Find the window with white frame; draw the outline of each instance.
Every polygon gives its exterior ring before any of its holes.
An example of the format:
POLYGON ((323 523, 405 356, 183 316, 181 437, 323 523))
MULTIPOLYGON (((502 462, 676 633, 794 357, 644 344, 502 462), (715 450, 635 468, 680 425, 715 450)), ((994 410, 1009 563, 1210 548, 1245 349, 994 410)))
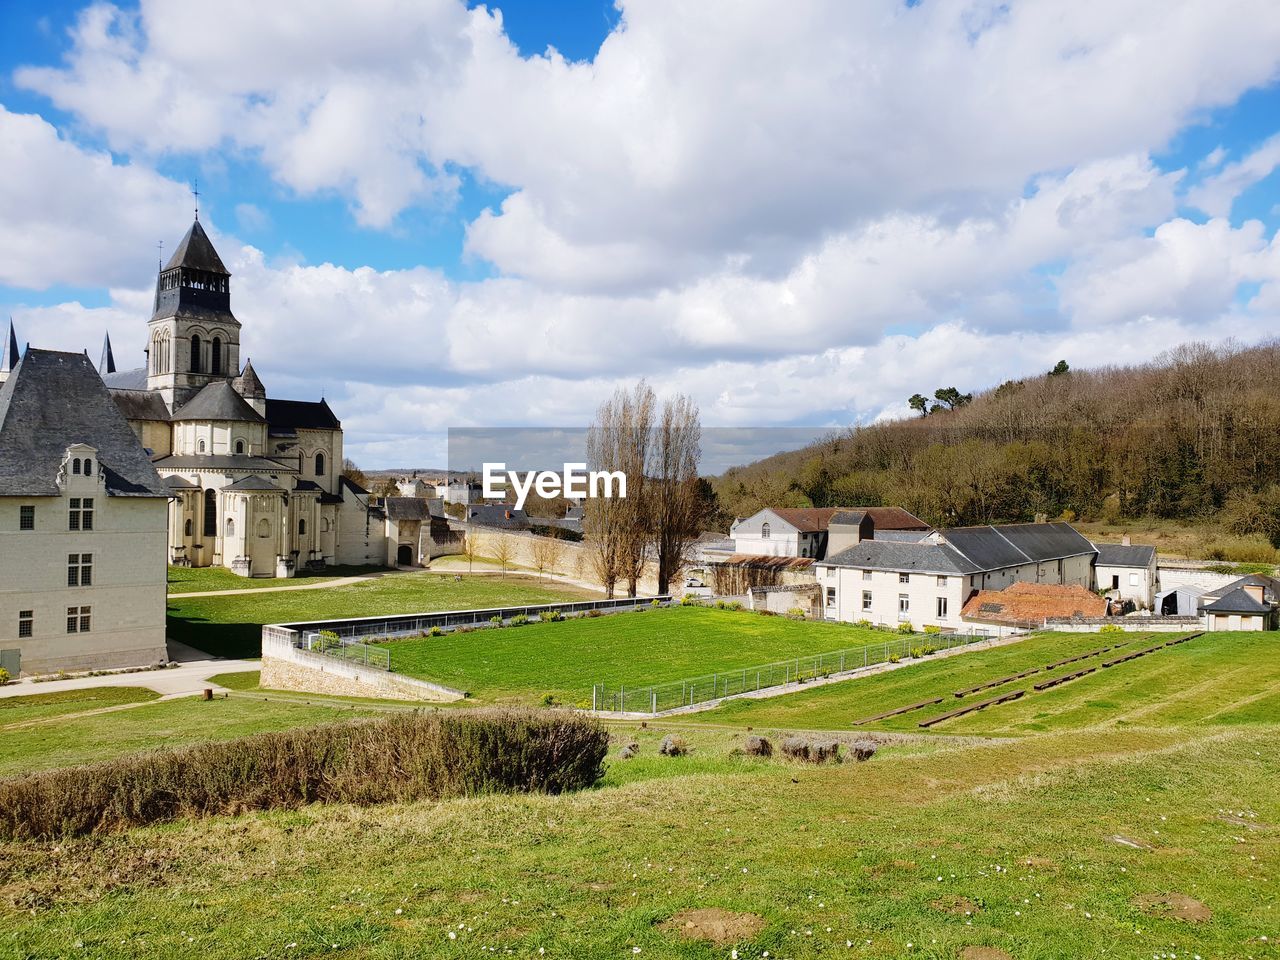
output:
POLYGON ((70 634, 90 632, 91 626, 91 606, 69 606, 67 610, 67 633, 70 634))
POLYGON ((1139 574, 1136 572, 1131 572, 1129 575, 1129 584, 1131 587, 1135 587, 1139 586, 1139 574))
POLYGON ((833 587, 826 587, 826 606, 829 608, 834 608, 836 604, 836 589, 833 587))
POLYGON ((68 554, 67 585, 71 587, 83 587, 92 586, 92 554, 68 554))
POLYGON ((93 529, 93 515, 94 505, 93 498, 70 498, 68 524, 68 529, 74 531, 89 531, 93 529))
POLYGON ((948 577, 944 575, 938 575, 937 578, 937 586, 944 588, 948 585, 948 577))
POLYGON ((870 611, 872 608, 872 593, 869 591, 862 591, 862 611, 870 611))
POLYGON ((936 604, 936 613, 937 619, 946 619, 948 615, 948 598, 944 597, 938 597, 936 604))
POLYGON ((870 581, 872 578, 872 571, 868 569, 862 571, 862 581, 870 581))
POLYGON ((908 614, 910 607, 910 598, 908 594, 899 594, 898 599, 898 611, 900 616, 908 614))
POLYGON ((910 581, 910 573, 900 572, 898 575, 898 582, 901 584, 908 584, 910 581))
POLYGON ((769 522, 764 522, 761 527, 761 535, 762 539, 767 539, 771 538, 771 528, 769 522))

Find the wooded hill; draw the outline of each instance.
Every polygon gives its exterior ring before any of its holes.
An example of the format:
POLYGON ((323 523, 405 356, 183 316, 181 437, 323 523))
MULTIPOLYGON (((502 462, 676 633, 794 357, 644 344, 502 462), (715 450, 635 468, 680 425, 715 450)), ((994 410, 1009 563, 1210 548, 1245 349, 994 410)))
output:
POLYGON ((938 408, 916 417, 839 431, 820 443, 733 469, 712 481, 725 516, 746 516, 765 506, 901 505, 937 526, 1032 520, 1036 515, 1110 521, 1140 517, 1173 518, 1189 522, 1218 521, 1235 533, 1261 533, 1280 547, 1280 339, 1257 346, 1187 344, 1143 365, 1054 372, 1004 383, 975 395, 955 409, 938 408))

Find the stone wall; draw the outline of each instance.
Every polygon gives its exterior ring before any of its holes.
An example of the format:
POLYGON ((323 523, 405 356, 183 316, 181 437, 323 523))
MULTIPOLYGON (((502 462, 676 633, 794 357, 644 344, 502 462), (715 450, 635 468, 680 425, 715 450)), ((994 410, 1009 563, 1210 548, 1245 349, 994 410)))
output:
POLYGON ((1202 629, 1202 620, 1197 617, 1109 617, 1105 618, 1076 618, 1065 620, 1046 620, 1045 629, 1056 632, 1091 633, 1099 632, 1103 626, 1118 627, 1127 632, 1173 632, 1184 633, 1202 629))
MULTIPOLYGON (((466 524, 467 535, 474 543, 478 537, 480 556, 492 558, 498 543, 504 541, 511 545, 511 564, 536 569, 534 549, 537 544, 548 539, 525 531, 508 531, 476 524, 466 524)), ((548 571, 592 583, 598 583, 592 565, 589 550, 586 544, 562 539, 562 558, 556 569, 548 571)), ((659 593, 654 564, 648 563, 638 586, 639 595, 651 596, 659 593)), ((682 591, 682 579, 670 584, 670 592, 678 597, 682 591)), ((615 589, 615 596, 625 596, 627 584, 619 583, 615 589)))
POLYGON ((331 695, 424 702, 451 702, 464 699, 465 693, 445 686, 380 670, 295 648, 288 641, 264 636, 260 685, 264 688, 331 695))

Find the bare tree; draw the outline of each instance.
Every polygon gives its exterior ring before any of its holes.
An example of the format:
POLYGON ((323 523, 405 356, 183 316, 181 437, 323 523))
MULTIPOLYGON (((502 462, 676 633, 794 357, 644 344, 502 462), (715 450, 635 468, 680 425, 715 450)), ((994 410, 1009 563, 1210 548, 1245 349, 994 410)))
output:
POLYGON ((363 489, 368 490, 369 480, 367 476, 352 459, 346 458, 343 462, 341 471, 341 475, 363 489))
MULTIPOLYGON (((603 587, 607 597, 613 598, 624 568, 623 560, 628 534, 626 528, 631 512, 626 500, 617 498, 591 497, 584 502, 583 527, 590 573, 603 587)), ((601 471, 624 470, 624 437, 626 433, 627 394, 619 388, 611 398, 601 405, 587 434, 586 453, 589 469, 601 471)), ((627 481, 628 499, 633 495, 632 479, 628 474, 627 481)))
POLYGON ((685 564, 689 547, 699 534, 706 502, 700 487, 697 473, 701 434, 698 407, 688 396, 679 395, 664 402, 654 434, 645 507, 652 533, 657 565, 658 592, 665 594, 685 564))
POLYGON ((547 572, 554 572, 563 559, 564 549, 563 543, 557 536, 540 537, 535 538, 531 552, 534 566, 538 573, 540 578, 547 572))
POLYGON ((506 570, 512 564, 514 557, 514 548, 509 537, 504 535, 500 535, 495 539, 492 551, 492 557, 500 565, 503 577, 505 577, 506 570))
POLYGON ((475 560, 484 556, 483 552, 487 545, 487 541, 473 525, 465 534, 462 554, 468 563, 468 572, 472 572, 473 564, 475 560))

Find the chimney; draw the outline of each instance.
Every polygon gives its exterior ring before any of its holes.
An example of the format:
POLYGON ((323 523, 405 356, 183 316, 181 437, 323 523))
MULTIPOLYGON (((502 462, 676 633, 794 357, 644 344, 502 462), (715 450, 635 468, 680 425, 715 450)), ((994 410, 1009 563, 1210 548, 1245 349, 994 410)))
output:
POLYGON ((874 523, 869 515, 858 511, 849 511, 834 515, 828 526, 826 548, 824 557, 830 557, 861 542, 863 539, 874 539, 874 523))
POLYGON ((1131 546, 1131 537, 1127 534, 1122 535, 1121 544, 1124 546, 1131 546))

